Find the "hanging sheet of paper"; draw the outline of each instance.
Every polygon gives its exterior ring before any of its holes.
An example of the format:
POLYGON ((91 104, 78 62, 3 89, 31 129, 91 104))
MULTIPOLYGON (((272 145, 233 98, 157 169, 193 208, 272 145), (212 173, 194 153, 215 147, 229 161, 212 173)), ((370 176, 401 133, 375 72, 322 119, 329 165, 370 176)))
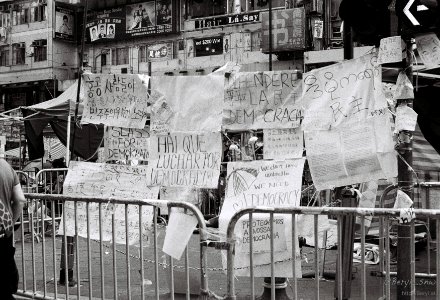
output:
POLYGON ((225 79, 225 89, 223 109, 223 128, 233 130, 284 128, 298 127, 302 114, 300 103, 302 85, 297 72, 287 70, 285 71, 249 72, 241 72, 235 73, 225 79))
POLYGON ((148 87, 149 77, 145 75, 121 74, 84 74, 81 86, 81 96, 84 100, 84 108, 81 123, 85 123, 102 124, 110 126, 115 126, 127 128, 136 128, 143 129, 148 118, 148 87))
POLYGON ((176 187, 216 188, 218 184, 218 180, 220 173, 220 169, 222 150, 221 136, 220 132, 189 133, 177 132, 172 134, 162 135, 152 135, 150 141, 151 146, 150 157, 151 172, 150 177, 153 185, 176 187))
POLYGON ((374 180, 393 177, 397 175, 397 169, 396 156, 394 152, 391 130, 387 114, 376 118, 369 119, 362 123, 353 124, 350 126, 330 130, 314 131, 305 131, 305 141, 307 152, 307 158, 309 163, 313 181, 317 190, 330 189, 335 187, 359 183, 374 180))
POLYGON ((182 254, 185 249, 192 234, 198 222, 196 217, 179 211, 179 210, 172 209, 170 215, 169 222, 167 226, 166 233, 163 246, 163 252, 169 255, 175 259, 180 260, 182 254))
POLYGON ((417 35, 415 38, 417 47, 417 51, 421 59, 425 66, 429 68, 436 67, 440 65, 440 41, 435 33, 425 33, 427 34, 417 35))
POLYGON ((399 105, 396 109, 396 117, 395 128, 395 132, 398 132, 402 130, 414 131, 416 127, 418 114, 410 107, 406 105, 399 105))
POLYGON ((381 64, 397 62, 401 62, 403 58, 403 54, 405 50, 404 43, 400 36, 394 36, 381 39, 380 42, 378 57, 378 64, 381 64))
MULTIPOLYGON (((228 163, 228 171, 226 182, 225 198, 219 218, 219 231, 225 234, 227 226, 232 216, 240 209, 259 206, 268 207, 287 207, 298 206, 300 202, 304 159, 294 159, 296 160, 234 162, 228 163)), ((283 262, 277 264, 276 272, 278 277, 287 276, 292 276, 292 263, 291 238, 291 224, 290 216, 285 216, 282 221, 285 226, 285 239, 288 249, 275 252, 278 260, 283 262)), ((258 265, 255 269, 255 276, 259 277, 270 276, 270 255, 267 251, 270 240, 264 239, 255 244, 254 264, 258 265)), ((243 252, 236 252, 234 263, 238 270, 237 276, 249 276, 249 251, 245 251, 243 246, 243 252)), ((240 234, 238 226, 243 224, 242 222, 248 221, 248 217, 244 216, 238 222, 234 233, 237 239, 243 241, 244 233, 240 234)), ((297 274, 301 274, 299 252, 299 247, 296 251, 296 268, 297 274)), ((265 220, 270 220, 267 214, 265 220)), ((222 260, 225 267, 226 261, 222 260)))
MULTIPOLYGON (((327 215, 318 215, 318 248, 323 249, 327 249, 337 245, 337 225, 331 223, 327 215)), ((298 215, 296 222, 298 235, 306 239, 306 244, 309 246, 315 247, 314 222, 314 215, 298 215)))
POLYGON ((397 79, 396 84, 396 89, 394 93, 394 99, 414 99, 414 89, 412 83, 404 72, 400 72, 397 79))
MULTIPOLYGON (((144 166, 135 167, 131 166, 81 162, 72 161, 69 166, 63 187, 63 194, 71 196, 84 196, 110 198, 143 199, 157 199, 160 187, 148 185, 147 176, 147 168, 144 166)), ((102 226, 105 241, 112 241, 112 218, 113 214, 115 218, 115 243, 126 243, 125 226, 125 205, 117 204, 118 205, 109 204, 101 205, 101 225, 99 221, 99 203, 90 203, 87 209, 86 203, 79 203, 77 208, 78 236, 87 237, 87 213, 88 211, 91 231, 90 235, 92 239, 100 240, 99 229, 102 226)), ((136 205, 128 205, 129 233, 129 244, 139 244, 139 207, 136 205)), ((148 242, 151 231, 151 227, 153 215, 153 207, 145 205, 142 209, 143 225, 142 223, 144 241, 148 242)), ((68 236, 75 236, 75 226, 74 203, 69 201, 65 203, 66 219, 66 231, 68 236)), ((60 226, 59 233, 63 235, 63 217, 60 226)))
POLYGON ((221 130, 222 101, 224 97, 224 78, 221 76, 157 76, 150 79, 155 101, 160 101, 160 106, 153 103, 151 119, 151 132, 156 133, 173 132, 177 131, 186 132, 203 130, 209 132, 216 132, 221 130))
POLYGON ((314 20, 313 35, 314 38, 318 38, 319 39, 323 38, 323 21, 321 20, 314 20))
POLYGON ((410 208, 413 204, 413 202, 409 196, 404 192, 400 190, 397 190, 397 194, 395 203, 394 204, 394 209, 401 209, 410 208))
POLYGON ((303 101, 305 108, 302 126, 303 130, 327 130, 331 127, 343 126, 345 124, 355 123, 377 115, 383 114, 387 105, 386 100, 383 94, 381 81, 382 77, 381 72, 381 66, 376 63, 377 57, 375 53, 368 54, 356 59, 349 60, 322 68, 316 69, 304 74, 303 85, 303 101))
POLYGON ((264 129, 263 132, 264 141, 263 154, 264 159, 274 159, 278 160, 298 158, 302 157, 304 145, 303 132, 300 128, 290 128, 288 129, 264 129))
MULTIPOLYGON (((359 208, 373 208, 375 207, 376 199, 378 188, 378 181, 374 180, 376 181, 371 181, 362 183, 360 186, 359 190, 361 194, 359 201, 358 209, 359 208)), ((372 216, 365 216, 364 221, 364 226, 365 228, 369 228, 371 224, 372 218, 372 216)), ((356 218, 356 224, 362 225, 361 224, 361 219, 358 215, 356 218)))
POLYGON ((125 128, 109 126, 105 128, 104 137, 104 150, 105 160, 141 160, 146 161, 149 157, 149 128, 148 126, 143 129, 125 128))
MULTIPOLYGON (((191 203, 195 205, 201 205, 197 188, 187 187, 160 187, 160 199, 162 200, 179 201, 191 203)), ((161 207, 161 215, 168 215, 168 207, 161 207)))

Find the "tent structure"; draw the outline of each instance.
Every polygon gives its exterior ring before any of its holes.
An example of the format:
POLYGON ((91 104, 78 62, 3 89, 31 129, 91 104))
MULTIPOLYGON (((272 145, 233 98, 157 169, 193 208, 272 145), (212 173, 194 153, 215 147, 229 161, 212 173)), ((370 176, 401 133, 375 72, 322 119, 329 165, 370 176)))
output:
MULTIPOLYGON (((49 123, 54 132, 61 142, 66 146, 69 135, 70 137, 70 144, 72 146, 74 126, 76 126, 75 133, 74 154, 86 160, 95 160, 97 151, 103 139, 103 134, 104 130, 102 125, 88 124, 74 124, 68 121, 74 118, 78 83, 76 82, 58 97, 38 104, 27 107, 21 107, 24 118, 25 129, 25 133, 28 144, 29 159, 33 160, 44 156, 43 131, 49 123)), ((83 106, 80 102, 78 112, 78 116, 82 115, 83 106)))

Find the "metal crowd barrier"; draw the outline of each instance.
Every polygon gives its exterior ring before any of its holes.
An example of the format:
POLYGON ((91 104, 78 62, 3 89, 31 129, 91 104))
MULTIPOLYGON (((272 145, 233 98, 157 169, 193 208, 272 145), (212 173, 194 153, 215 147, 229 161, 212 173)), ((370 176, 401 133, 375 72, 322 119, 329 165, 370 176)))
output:
MULTIPOLYGON (((195 278, 200 279, 199 299, 208 299, 208 284, 206 270, 206 251, 207 232, 203 216, 197 207, 189 203, 163 200, 131 199, 110 199, 83 197, 69 197, 61 195, 25 194, 29 205, 37 205, 43 202, 50 203, 72 201, 74 206, 75 239, 74 252, 75 258, 73 271, 78 283, 75 287, 69 287, 63 286, 58 284, 60 268, 60 253, 64 252, 67 257, 67 245, 62 249, 61 244, 62 238, 66 243, 65 226, 62 237, 55 234, 55 214, 51 215, 49 226, 53 233, 50 237, 46 237, 46 218, 40 218, 37 222, 41 226, 42 236, 41 243, 36 244, 33 238, 29 241, 25 240, 23 225, 20 232, 21 239, 16 235, 16 258, 20 279, 18 295, 28 298, 37 299, 93 299, 97 298, 128 299, 158 299, 162 297, 161 292, 167 291, 167 299, 174 299, 176 292, 175 287, 183 282, 185 298, 190 299, 191 290, 190 279, 190 272, 198 274, 195 278), (143 225, 142 207, 153 206, 152 242, 147 246, 143 242, 142 236, 143 228, 139 225, 139 246, 122 245, 103 241, 102 236, 103 226, 99 226, 99 232, 100 240, 90 240, 90 223, 89 206, 96 202, 99 206, 99 224, 103 222, 102 210, 105 205, 112 204, 120 204, 125 205, 125 232, 128 243, 129 222, 127 210, 130 204, 139 207, 137 221, 143 225), (198 262, 191 261, 198 267, 190 266, 188 246, 183 255, 185 261, 176 263, 169 255, 160 255, 159 236, 163 237, 165 230, 163 224, 159 223, 158 206, 170 208, 175 207, 191 213, 197 218, 199 229, 198 262), (77 207, 79 203, 85 203, 87 209, 86 214, 86 220, 78 220, 78 212, 77 207), (78 225, 80 221, 87 223, 87 237, 78 237, 78 225), (168 288, 164 287, 163 281, 169 281, 168 288), (175 276, 180 275, 181 280, 175 280, 175 276), (177 274, 180 269, 184 271, 177 274)), ((113 239, 115 241, 115 217, 112 213, 111 227, 113 239)), ((30 225, 33 231, 35 214, 30 214, 30 225)), ((67 266, 67 259, 61 263, 67 266)), ((62 219, 65 225, 65 213, 62 219)), ((63 204, 64 213, 66 208, 63 204)))
MULTIPOLYGON (((358 216, 361 220, 360 233, 361 253, 366 253, 365 228, 365 218, 372 216, 379 217, 385 230, 384 241, 385 246, 384 251, 379 253, 380 259, 385 265, 384 277, 377 277, 373 273, 379 269, 379 265, 367 265, 365 256, 361 255, 360 265, 354 265, 356 269, 360 268, 360 280, 355 278, 351 285, 352 294, 357 294, 350 299, 394 299, 397 285, 411 284, 411 299, 417 299, 421 296, 425 296, 429 299, 439 298, 440 292, 440 281, 423 279, 416 280, 415 255, 414 243, 411 243, 411 259, 408 263, 412 266, 411 282, 400 282, 394 277, 396 273, 390 270, 396 266, 391 267, 390 234, 390 224, 400 216, 401 210, 379 208, 369 209, 326 207, 297 207, 293 208, 251 208, 238 211, 231 219, 228 225, 226 238, 227 244, 227 278, 228 286, 226 299, 237 299, 238 295, 235 286, 236 270, 234 263, 238 242, 234 234, 235 226, 241 217, 248 216, 249 224, 249 267, 250 279, 248 289, 253 300, 256 294, 255 287, 256 278, 253 276, 255 267, 254 260, 253 220, 255 214, 268 214, 270 230, 270 247, 271 299, 275 300, 276 281, 274 274, 277 262, 274 251, 274 229, 273 222, 275 215, 290 215, 292 219, 299 215, 314 215, 314 245, 318 245, 318 215, 330 215, 337 218, 337 244, 341 246, 344 228, 341 227, 342 218, 346 216, 358 216)), ((311 288, 310 282, 302 286, 307 279, 297 278, 295 270, 295 250, 299 242, 296 238, 298 231, 293 221, 291 230, 292 236, 290 259, 293 269, 293 276, 289 280, 291 287, 291 295, 293 299, 333 299, 333 292, 335 293, 334 298, 343 299, 343 272, 336 272, 338 285, 329 291, 322 283, 322 273, 319 268, 320 262, 319 247, 314 246, 314 269, 317 275, 313 276, 314 288, 311 288)), ((440 210, 414 209, 415 220, 429 218, 436 221, 436 232, 440 234, 440 210)), ((440 251, 436 251, 436 274, 429 276, 436 279, 440 271, 440 251)), ((337 259, 336 270, 342 270, 342 251, 337 247, 337 259)), ((411 226, 411 238, 415 239, 415 229, 414 222, 410 222, 411 226)), ((437 249, 440 249, 440 245, 437 238, 437 249)), ((239 290, 243 290, 242 285, 239 290)))

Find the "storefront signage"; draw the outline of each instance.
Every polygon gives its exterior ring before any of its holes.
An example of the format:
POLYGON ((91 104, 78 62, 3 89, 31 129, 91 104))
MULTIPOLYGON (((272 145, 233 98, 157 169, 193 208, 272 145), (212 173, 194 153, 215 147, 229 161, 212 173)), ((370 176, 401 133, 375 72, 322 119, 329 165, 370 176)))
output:
POLYGON ((150 1, 137 3, 100 11, 89 11, 87 18, 87 33, 89 42, 93 42, 119 39, 123 39, 141 36, 146 36, 164 33, 175 32, 174 4, 172 0, 163 0, 161 1, 150 1))
MULTIPOLYGON (((305 13, 304 8, 293 8, 295 9, 278 10, 272 12, 272 51, 277 52, 297 50, 305 50, 305 13)), ((269 12, 262 12, 262 42, 261 44, 262 52, 266 53, 269 52, 269 12)))
POLYGON ((147 49, 147 57, 149 61, 156 61, 172 59, 172 43, 161 43, 159 44, 149 45, 147 49))
POLYGON ((217 36, 219 37, 212 37, 200 39, 194 39, 195 53, 195 57, 204 56, 223 54, 223 37, 217 36))
POLYGON ((217 26, 237 24, 243 23, 258 22, 260 21, 260 12, 251 12, 253 13, 240 14, 227 16, 213 17, 195 20, 195 28, 198 29, 213 27, 217 26))

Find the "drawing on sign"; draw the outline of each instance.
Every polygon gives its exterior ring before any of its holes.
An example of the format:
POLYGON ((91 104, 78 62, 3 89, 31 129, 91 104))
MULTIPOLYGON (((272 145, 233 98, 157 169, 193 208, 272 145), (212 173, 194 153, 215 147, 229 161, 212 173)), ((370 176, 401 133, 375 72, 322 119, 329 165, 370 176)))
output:
POLYGON ((430 33, 421 35, 415 37, 416 40, 417 50, 421 59, 426 67, 432 67, 440 65, 440 41, 435 33, 430 33))
POLYGON ((111 126, 105 128, 104 137, 104 150, 105 160, 148 160, 149 154, 149 128, 147 127, 143 129, 138 129, 115 127, 109 127, 111 126))
POLYGON ((306 107, 304 114, 304 119, 302 125, 304 130, 326 130, 332 127, 337 127, 344 124, 355 123, 377 115, 383 115, 386 110, 387 105, 386 100, 383 94, 381 82, 381 66, 376 63, 377 57, 375 52, 358 58, 308 72, 304 75, 303 100, 306 107))
POLYGON ((225 90, 223 110, 223 128, 233 130, 279 128, 287 128, 298 127, 302 116, 300 101, 301 89, 302 85, 300 80, 296 71, 271 71, 267 72, 238 72, 226 78, 225 83, 225 90))
POLYGON ((218 179, 220 174, 221 152, 221 136, 219 132, 213 133, 189 133, 178 132, 166 135, 156 135, 152 137, 151 142, 150 158, 151 172, 149 175, 151 182, 155 185, 181 187, 185 187, 213 188, 217 187, 218 179))
POLYGON ((114 74, 110 75, 102 74, 84 74, 81 89, 84 102, 84 109, 81 123, 86 123, 101 124, 129 128, 144 128, 146 122, 148 117, 148 97, 147 90, 149 77, 143 75, 121 74, 114 74))
POLYGON ((234 170, 231 174, 229 174, 226 180, 228 184, 227 188, 228 192, 236 196, 244 192, 250 188, 252 184, 256 179, 258 175, 258 170, 250 168, 245 168, 241 169, 234 170))

